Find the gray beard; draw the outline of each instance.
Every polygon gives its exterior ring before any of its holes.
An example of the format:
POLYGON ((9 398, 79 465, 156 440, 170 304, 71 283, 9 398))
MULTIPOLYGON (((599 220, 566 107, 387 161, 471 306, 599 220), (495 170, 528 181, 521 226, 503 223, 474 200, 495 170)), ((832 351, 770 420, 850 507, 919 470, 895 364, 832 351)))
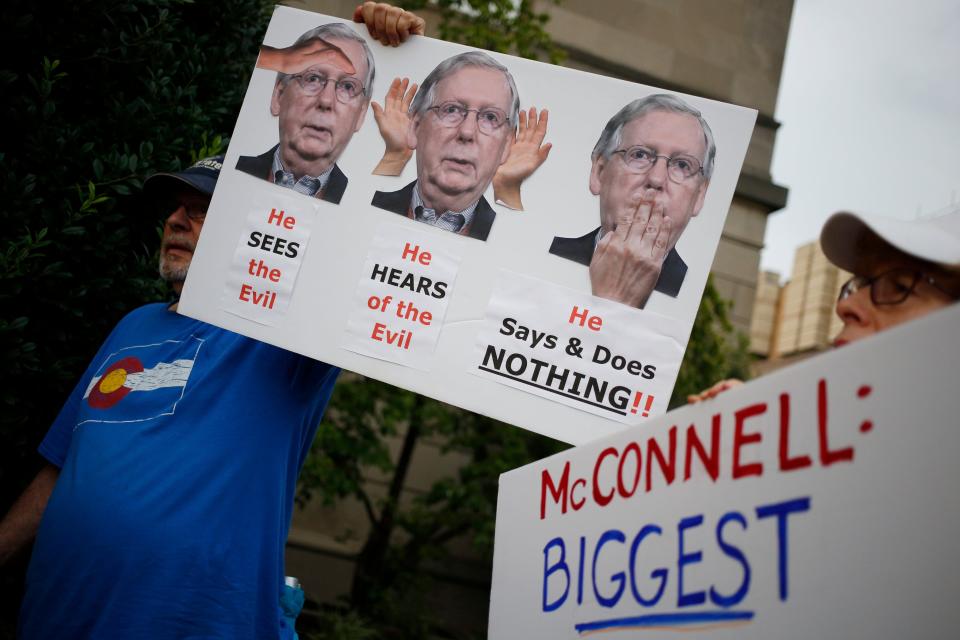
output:
POLYGON ((165 250, 169 243, 173 243, 179 245, 186 245, 191 251, 196 249, 195 243, 189 238, 179 234, 174 234, 169 237, 165 237, 161 245, 159 264, 159 275, 165 281, 172 284, 185 282, 190 263, 185 264, 173 263, 167 260, 165 250))
POLYGON ((159 262, 159 275, 165 282, 172 283, 181 283, 185 282, 190 264, 172 264, 161 254, 159 262))

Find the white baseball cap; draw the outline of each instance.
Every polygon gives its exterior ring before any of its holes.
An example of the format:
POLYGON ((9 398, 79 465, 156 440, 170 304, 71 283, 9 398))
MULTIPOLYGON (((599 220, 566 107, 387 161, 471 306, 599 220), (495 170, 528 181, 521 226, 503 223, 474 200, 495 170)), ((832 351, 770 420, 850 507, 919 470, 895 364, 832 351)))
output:
POLYGON ((952 269, 960 269, 960 207, 947 214, 935 217, 908 221, 865 215, 846 211, 834 213, 825 223, 820 236, 820 241, 823 252, 832 263, 847 271, 856 272, 865 260, 873 258, 865 248, 876 245, 870 240, 877 238, 908 255, 952 269))

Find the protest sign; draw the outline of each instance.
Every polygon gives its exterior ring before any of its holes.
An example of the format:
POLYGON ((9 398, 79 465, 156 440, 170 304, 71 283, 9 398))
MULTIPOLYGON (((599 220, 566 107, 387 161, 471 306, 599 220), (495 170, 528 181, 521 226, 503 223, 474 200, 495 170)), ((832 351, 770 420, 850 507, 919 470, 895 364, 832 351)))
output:
POLYGON ((278 6, 271 21, 236 126, 178 310, 187 315, 567 442, 583 442, 643 422, 665 411, 751 135, 756 112, 723 103, 421 37, 392 50, 369 39, 363 27, 318 14, 278 6), (537 150, 514 138, 516 127, 544 125, 551 151, 543 164, 529 163, 537 150), (405 110, 399 77, 425 85, 405 110), (373 117, 371 100, 384 108, 383 131, 373 117), (312 55, 309 68, 293 63, 312 55), (493 180, 501 165, 507 178, 493 180))
POLYGON ((712 638, 859 638, 948 637, 960 625, 960 611, 952 600, 960 591, 960 469, 960 395, 956 393, 960 362, 960 307, 956 306, 755 381, 704 403, 688 406, 639 426, 501 475, 498 502, 489 637, 561 640, 604 632, 606 637, 671 638, 683 630, 712 638))

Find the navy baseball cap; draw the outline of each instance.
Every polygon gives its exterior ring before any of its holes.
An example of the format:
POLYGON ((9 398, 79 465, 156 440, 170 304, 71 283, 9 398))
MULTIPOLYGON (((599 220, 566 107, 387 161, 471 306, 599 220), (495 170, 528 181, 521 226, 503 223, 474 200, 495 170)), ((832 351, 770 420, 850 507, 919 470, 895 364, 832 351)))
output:
POLYGON ((148 177, 144 184, 144 190, 150 192, 158 190, 167 190, 178 184, 185 184, 207 195, 212 195, 223 164, 224 156, 219 155, 200 160, 181 172, 171 173, 162 172, 154 174, 148 177))

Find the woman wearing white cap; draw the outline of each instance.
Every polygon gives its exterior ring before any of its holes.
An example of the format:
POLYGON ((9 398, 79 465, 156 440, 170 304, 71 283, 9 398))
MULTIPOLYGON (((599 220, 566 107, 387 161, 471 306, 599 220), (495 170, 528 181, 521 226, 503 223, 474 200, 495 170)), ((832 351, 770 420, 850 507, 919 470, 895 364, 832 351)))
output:
MULTIPOLYGON (((819 240, 824 253, 833 264, 854 274, 842 287, 836 305, 836 311, 844 325, 834 342, 836 347, 858 340, 948 306, 960 299, 960 210, 940 217, 921 220, 903 221, 844 212, 835 213, 826 221, 819 240)), ((732 379, 721 381, 699 394, 688 396, 688 402, 695 403, 712 397, 743 382, 732 379)))
POLYGON ((854 274, 841 289, 836 310, 843 323, 843 327, 833 346, 841 346, 947 306, 960 298, 960 212, 926 220, 904 221, 870 217, 840 211, 829 218, 821 232, 821 245, 826 256, 835 265, 854 274))

